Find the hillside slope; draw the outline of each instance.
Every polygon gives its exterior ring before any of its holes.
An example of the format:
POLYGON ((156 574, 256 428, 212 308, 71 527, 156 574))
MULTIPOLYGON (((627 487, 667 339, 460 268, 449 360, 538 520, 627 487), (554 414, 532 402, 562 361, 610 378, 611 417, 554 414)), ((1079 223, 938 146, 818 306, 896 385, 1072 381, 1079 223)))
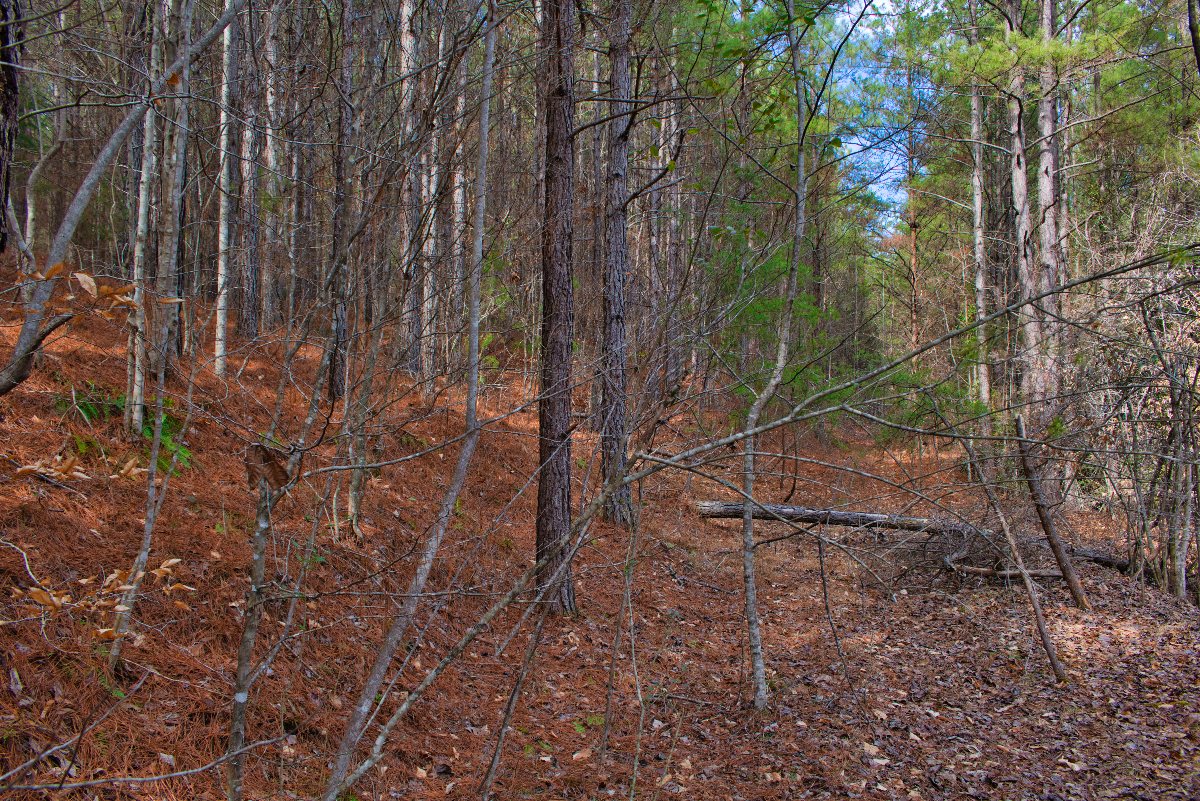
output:
MULTIPOLYGON (((917 571, 886 593, 835 546, 821 558, 812 537, 790 539, 760 548, 760 596, 773 697, 769 712, 749 710, 736 524, 698 519, 691 501, 723 495, 712 484, 680 473, 661 473, 637 488, 644 510, 632 553, 631 609, 621 614, 629 534, 598 525, 576 564, 581 615, 547 620, 504 745, 495 798, 660 798, 734 799, 835 798, 1192 798, 1200 796, 1200 613, 1102 567, 1082 567, 1096 612, 1070 609, 1061 587, 1046 585, 1049 621, 1073 681, 1054 686, 1018 588, 955 581, 917 571), (608 749, 600 752, 610 680, 613 684, 608 749)), ((268 428, 278 377, 279 353, 243 346, 228 384, 198 373, 191 428, 174 443, 184 461, 170 480, 150 559, 163 575, 148 577, 121 666, 111 671, 106 656, 115 595, 140 543, 146 503, 145 476, 126 466, 146 467, 147 441, 123 436, 118 405, 124 382, 124 342, 118 325, 85 317, 52 343, 33 379, 0 401, 0 621, 5 688, 0 689, 0 772, 8 772, 58 744, 69 744, 2 782, 6 786, 99 783, 73 791, 18 791, 9 797, 222 798, 220 767, 144 785, 107 784, 112 778, 186 772, 219 760, 225 749, 255 505, 242 465, 247 446, 268 428)), ((278 640, 279 654, 252 693, 250 740, 266 742, 247 759, 248 798, 314 798, 352 703, 453 469, 457 445, 382 468, 371 478, 358 534, 340 518, 343 473, 310 474, 276 508, 269 572, 276 592, 266 612, 260 652, 278 640), (308 572, 293 624, 284 631, 291 583, 301 570, 308 572)), ((522 386, 497 374, 484 398, 486 416, 512 412, 487 428, 449 533, 384 713, 389 713, 532 560, 537 415, 520 407, 522 386)), ((520 602, 498 617, 399 724, 380 763, 345 798, 476 798, 535 619, 520 602)), ((452 390, 427 397, 408 391, 390 408, 382 459, 407 457, 462 432, 461 398, 452 390)), ((802 503, 892 510, 902 500, 861 475, 803 462, 786 481, 762 483, 782 500, 795 478, 802 503)), ((886 451, 858 432, 844 431, 837 447, 803 441, 808 458, 906 480, 912 473, 945 478, 940 454, 886 451)), ((330 441, 305 458, 308 471, 335 463, 338 445, 330 441)), ((185 386, 173 378, 171 415, 186 417, 185 386)), ((303 417, 303 397, 291 391, 285 399, 284 420, 303 417)), ((593 441, 579 432, 582 473, 593 441)), ((1102 519, 1080 519, 1078 530, 1102 530, 1102 519)), ((6 320, 4 348, 15 333, 6 320)))

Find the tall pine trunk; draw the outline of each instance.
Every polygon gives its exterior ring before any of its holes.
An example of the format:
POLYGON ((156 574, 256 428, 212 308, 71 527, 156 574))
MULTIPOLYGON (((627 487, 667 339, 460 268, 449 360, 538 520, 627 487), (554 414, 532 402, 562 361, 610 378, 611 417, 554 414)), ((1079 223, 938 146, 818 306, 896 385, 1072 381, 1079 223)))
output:
POLYGON ((573 290, 572 285, 574 170, 574 51, 577 15, 573 0, 546 0, 544 5, 543 48, 545 55, 545 190, 542 243, 542 311, 539 416, 539 473, 536 536, 537 560, 543 564, 538 574, 538 587, 545 592, 545 601, 556 611, 571 613, 575 611, 574 589, 569 560, 571 509, 571 367, 573 328, 573 290))
MULTIPOLYGON (((232 105, 236 97, 237 69, 238 64, 236 43, 238 39, 236 25, 227 26, 222 35, 222 66, 219 121, 218 225, 217 230, 217 293, 215 314, 214 369, 217 376, 224 376, 226 371, 228 318, 231 276, 232 240, 231 231, 235 212, 234 183, 235 156, 233 152, 235 115, 232 105)), ((227 8, 230 0, 226 0, 227 8)))
POLYGON ((628 429, 626 300, 629 266, 627 220, 628 187, 627 182, 629 137, 633 124, 631 65, 631 0, 615 0, 609 57, 611 65, 612 119, 609 125, 605 220, 606 245, 603 290, 602 395, 600 418, 602 462, 604 481, 612 493, 604 508, 606 516, 622 525, 629 526, 634 522, 630 488, 621 482, 626 471, 628 429))
MULTIPOLYGON (((972 220, 974 267, 975 319, 981 321, 988 314, 988 267, 985 234, 986 223, 984 201, 983 97, 979 83, 973 79, 971 84, 972 220)), ((984 411, 981 424, 985 435, 990 433, 991 384, 988 336, 986 326, 981 325, 976 331, 977 361, 975 375, 977 398, 984 411)), ((969 36, 971 45, 978 45, 977 8, 975 0, 970 1, 971 26, 969 36)))
MULTIPOLYGON (((1026 72, 1016 48, 1016 39, 1020 36, 1021 5, 1019 0, 1009 0, 1006 9, 1006 36, 1012 45, 1011 55, 1014 59, 1006 92, 1007 98, 1011 193, 1014 218, 1014 241, 1017 283, 1021 301, 1030 301, 1036 294, 1039 283, 1036 271, 1027 170, 1024 112, 1026 99, 1026 72)), ((1021 333, 1020 354, 1020 393, 1022 402, 1029 405, 1029 414, 1035 433, 1041 429, 1047 385, 1042 363, 1038 355, 1044 344, 1044 335, 1040 313, 1028 302, 1018 311, 1018 321, 1021 333)))

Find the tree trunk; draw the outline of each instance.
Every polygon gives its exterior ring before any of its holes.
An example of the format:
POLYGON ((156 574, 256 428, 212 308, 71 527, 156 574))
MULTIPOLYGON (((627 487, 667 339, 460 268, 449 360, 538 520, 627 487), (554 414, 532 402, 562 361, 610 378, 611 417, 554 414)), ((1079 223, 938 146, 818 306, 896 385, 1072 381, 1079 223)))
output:
POLYGON ((255 339, 261 331, 261 267, 259 250, 261 225, 259 195, 259 171, 262 149, 262 136, 260 124, 261 86, 262 77, 258 65, 256 33, 251 12, 243 29, 246 39, 243 50, 246 66, 241 80, 245 98, 244 113, 245 120, 241 140, 242 198, 240 227, 242 235, 240 297, 238 328, 244 339, 255 339))
POLYGON ((574 586, 568 559, 571 507, 571 367, 573 328, 573 300, 572 277, 574 173, 574 50, 576 26, 575 0, 545 0, 543 37, 546 66, 544 122, 545 126, 545 191, 542 244, 542 307, 539 418, 539 472, 536 539, 537 561, 546 561, 538 575, 538 585, 553 610, 568 613, 575 612, 574 586))
POLYGON ((262 140, 260 149, 264 163, 265 192, 269 202, 262 228, 264 244, 260 269, 260 328, 266 330, 280 324, 279 291, 280 277, 278 254, 282 237, 283 203, 282 198, 284 183, 282 179, 284 164, 282 141, 279 135, 280 114, 279 109, 280 84, 286 74, 278 66, 278 42, 283 6, 281 0, 273 0, 268 16, 268 28, 264 37, 266 69, 263 84, 263 113, 259 131, 262 140))
MULTIPOLYGON (((129 347, 127 357, 127 399, 124 412, 126 432, 132 437, 140 436, 144 425, 145 381, 147 358, 146 279, 147 245, 152 218, 153 193, 154 181, 157 176, 157 114, 146 114, 143 121, 142 150, 132 264, 133 300, 135 304, 129 315, 129 347)), ((149 74, 153 76, 159 67, 160 43, 157 21, 157 3, 152 3, 150 26, 151 40, 148 62, 149 74)))
MULTIPOLYGON (((181 303, 180 293, 181 277, 180 265, 185 195, 188 137, 190 130, 190 65, 185 64, 180 72, 169 135, 164 137, 164 168, 161 186, 167 201, 159 220, 158 261, 156 280, 157 308, 151 365, 157 374, 166 370, 177 352, 181 303)), ((171 55, 186 51, 190 47, 194 0, 173 0, 163 22, 169 27, 163 38, 174 51, 171 55)))
POLYGON ((626 470, 628 433, 626 299, 629 267, 627 221, 627 201, 628 144, 633 123, 631 66, 631 0, 615 0, 609 56, 610 60, 612 101, 609 113, 614 116, 609 125, 605 220, 606 246, 603 291, 602 400, 600 414, 601 449, 604 483, 612 493, 604 509, 606 517, 623 526, 633 525, 633 509, 630 488, 622 483, 626 470))
POLYGON ((1076 570, 1058 533, 1051 514, 1051 510, 1030 449, 1030 445, 1027 438, 1023 419, 1019 414, 1016 419, 1016 431, 1018 438, 1018 447, 1027 484, 1045 535, 1063 576, 1067 583, 1076 606, 1082 609, 1090 610, 1091 606, 1087 598, 1076 570))
MULTIPOLYGON (((974 78, 971 85, 972 221, 974 261, 975 320, 980 321, 988 314, 988 269, 985 239, 986 220, 984 210, 983 98, 980 84, 974 78)), ((982 408, 982 433, 986 436, 991 434, 991 392, 989 346, 986 325, 980 325, 976 332, 976 384, 977 398, 982 408)), ((975 0, 971 0, 970 7, 971 20, 970 41, 972 45, 978 45, 977 9, 975 0)))
POLYGON ((346 391, 348 365, 347 360, 348 334, 347 265, 348 251, 345 240, 348 236, 349 205, 351 201, 349 189, 353 146, 354 41, 355 17, 354 0, 342 0, 342 23, 346 37, 337 79, 340 86, 338 123, 332 155, 333 159, 334 187, 328 281, 329 291, 330 333, 329 344, 331 355, 326 397, 332 402, 342 398, 346 391))
MULTIPOLYGON (((8 207, 13 149, 17 136, 19 116, 19 68, 24 35, 22 13, 20 0, 0 0, 0 211, 8 207)), ((0 253, 6 249, 10 233, 7 214, 0 214, 0 253)))
POLYGON ((1197 0, 1187 0, 1188 27, 1190 42, 1197 70, 1197 74, 1200 75, 1200 2, 1197 0))
MULTIPOLYGON (((1030 203, 1029 199, 1024 122, 1026 69, 1020 63, 1015 41, 1020 34, 1021 6, 1019 0, 1008 0, 1006 19, 1006 35, 1013 45, 1012 56, 1017 60, 1012 67, 1007 91, 1008 123, 1010 143, 1010 177, 1015 226, 1015 245, 1016 275, 1021 300, 1028 301, 1038 293, 1039 277, 1035 272, 1030 203)), ((1043 362, 1039 355, 1045 344, 1041 316, 1031 302, 1019 309, 1018 317, 1021 334, 1021 393, 1023 402, 1028 404, 1035 431, 1041 430, 1044 421, 1047 381, 1043 362)))
MULTIPOLYGON (((1039 252, 1040 259, 1036 292, 1041 294, 1062 283, 1064 275, 1062 263, 1059 224, 1058 159, 1059 136, 1058 125, 1058 75, 1056 66, 1050 58, 1046 58, 1039 70, 1038 131, 1038 208, 1039 252)), ((1056 294, 1039 300, 1038 307, 1043 320, 1043 344, 1035 351, 1040 370, 1044 375, 1044 392, 1047 399, 1058 393, 1056 360, 1058 353, 1059 326, 1057 322, 1060 303, 1056 294)), ((1047 54, 1055 37, 1055 0, 1040 0, 1039 12, 1042 44, 1047 54)))
POLYGON ((254 653, 266 599, 265 592, 269 585, 266 579, 266 555, 271 536, 271 512, 276 496, 266 479, 260 477, 257 482, 258 497, 254 529, 251 539, 251 559, 249 570, 250 585, 245 598, 243 629, 238 648, 233 702, 229 738, 226 751, 225 784, 227 801, 241 801, 244 796, 244 771, 245 755, 242 750, 246 742, 247 716, 249 705, 249 693, 255 680, 254 653))
MULTIPOLYGON (((235 25, 229 25, 222 34, 222 69, 219 119, 220 143, 218 187, 219 199, 217 242, 218 253, 217 268, 217 291, 215 315, 214 370, 217 376, 224 376, 226 371, 229 294, 231 279, 231 255, 232 243, 231 228, 235 211, 234 186, 234 174, 235 156, 233 152, 235 113, 232 105, 237 94, 237 52, 235 44, 238 38, 235 25)), ((227 9, 231 0, 225 0, 227 9)))

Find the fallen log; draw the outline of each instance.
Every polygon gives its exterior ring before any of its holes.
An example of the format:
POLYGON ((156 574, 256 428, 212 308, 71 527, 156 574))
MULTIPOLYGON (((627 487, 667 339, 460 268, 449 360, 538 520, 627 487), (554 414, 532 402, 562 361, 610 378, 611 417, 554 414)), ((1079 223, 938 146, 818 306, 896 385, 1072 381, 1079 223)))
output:
MULTIPOLYGON (((821 524, 857 528, 900 530, 950 535, 965 538, 977 535, 991 536, 991 532, 966 524, 926 518, 842 510, 820 509, 789 505, 768 503, 755 505, 752 514, 756 519, 815 525, 821 524)), ((743 515, 743 502, 699 501, 695 505, 701 517, 717 519, 741 519, 743 515)), ((1077 559, 1091 562, 1123 572, 1129 572, 1129 561, 1093 549, 1072 547, 1069 554, 1077 559)), ((966 550, 945 556, 943 562, 948 570, 1012 579, 1020 574, 1014 571, 969 567, 958 562, 966 555, 966 550)), ((1062 578, 1060 571, 1030 570, 1033 578, 1062 578)), ((1046 541, 1036 541, 1029 544, 1048 548, 1046 541)))
MULTIPOLYGON (((978 567, 963 564, 951 563, 951 570, 972 575, 1005 579, 1018 579, 1023 577, 1019 569, 997 569, 978 567)), ((1056 578, 1060 579, 1063 577, 1061 571, 1050 569, 1028 569, 1027 574, 1033 578, 1056 578)))
POLYGON ((1090 562, 1128 574, 1131 566, 1130 561, 1099 550, 1079 547, 1071 547, 1070 552, 1072 557, 1090 562))
MULTIPOLYGON (((967 536, 985 533, 968 524, 940 521, 935 519, 842 510, 818 509, 782 504, 756 504, 752 512, 753 518, 807 524, 817 524, 861 528, 900 530, 967 536)), ((700 501, 695 504, 701 518, 742 519, 744 512, 743 502, 700 501)))

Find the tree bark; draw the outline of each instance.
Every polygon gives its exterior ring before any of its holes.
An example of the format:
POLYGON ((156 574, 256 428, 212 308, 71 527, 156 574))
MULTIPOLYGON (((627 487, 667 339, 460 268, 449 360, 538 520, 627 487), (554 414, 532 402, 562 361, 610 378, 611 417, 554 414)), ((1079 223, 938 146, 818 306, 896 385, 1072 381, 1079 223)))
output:
POLYGON ((628 430, 626 301, 629 272, 627 202, 628 144, 633 125, 631 62, 631 0, 615 0, 609 56, 611 65, 612 120, 609 124, 607 190, 604 228, 606 236, 603 308, 602 395, 600 421, 603 480, 611 493, 603 511, 610 520, 627 527, 633 525, 633 509, 630 487, 622 482, 626 471, 628 430))
MULTIPOLYGON (((986 221, 984 207, 984 191, 983 104, 982 91, 978 81, 973 78, 971 84, 972 218, 974 265, 975 320, 981 321, 988 314, 988 268, 985 238, 986 221)), ((981 324, 976 333, 976 388, 978 401, 983 408, 982 432, 985 436, 990 435, 991 384, 989 350, 987 327, 981 324)), ((970 0, 971 25, 969 37, 972 45, 978 45, 977 0, 970 0)))
POLYGON ((261 262, 259 249, 261 229, 259 194, 259 173, 262 149, 262 134, 260 125, 262 82, 258 61, 256 28, 253 13, 249 13, 243 26, 245 69, 239 77, 245 103, 243 109, 244 124, 241 133, 241 175, 242 199, 239 225, 242 241, 240 252, 240 301, 238 309, 238 329, 243 337, 252 340, 261 332, 261 262))
MULTIPOLYGON (((146 114, 143 121, 141 163, 138 189, 131 276, 134 287, 134 307, 129 314, 129 332, 127 362, 127 382, 124 420, 127 433, 135 439, 141 435, 144 423, 145 383, 147 356, 146 280, 147 245, 152 217, 154 180, 157 176, 157 114, 146 114)), ((159 68, 160 50, 157 4, 151 4, 149 28, 151 37, 147 67, 150 75, 154 76, 159 68)))
POLYGON ((327 396, 331 403, 341 398, 346 393, 348 361, 347 353, 349 336, 348 328, 347 267, 348 250, 345 241, 348 236, 351 197, 349 189, 353 170, 353 116, 355 17, 355 0, 342 0, 341 19, 345 37, 337 79, 340 90, 337 132, 332 150, 334 189, 327 285, 329 289, 330 337, 331 358, 327 387, 327 396))
MULTIPOLYGON (((1046 55, 1039 71, 1039 97, 1037 109, 1038 129, 1038 170, 1037 174, 1038 196, 1039 266, 1036 292, 1041 294, 1062 283, 1064 273, 1062 261, 1059 225, 1058 156, 1059 139, 1058 120, 1058 70, 1048 54, 1055 37, 1055 0, 1040 0, 1039 13, 1041 40, 1046 55)), ((1037 313, 1041 313, 1044 341, 1035 354, 1039 369, 1044 375, 1044 392, 1047 399, 1058 393, 1056 360, 1060 327, 1057 323, 1059 307, 1058 295, 1050 295, 1039 302, 1037 313)))
POLYGON ((552 609, 566 613, 575 612, 573 579, 567 559, 571 512, 571 355, 573 332, 573 300, 572 277, 574 173, 574 57, 576 12, 574 0, 546 0, 544 6, 543 49, 545 53, 545 190, 542 243, 542 307, 539 418, 540 447, 536 539, 537 561, 546 560, 538 576, 538 585, 552 609))
MULTIPOLYGON (((236 26, 231 24, 222 33, 222 66, 219 121, 220 143, 218 187, 219 199, 217 238, 218 257, 217 264, 217 291, 215 315, 214 371, 220 378, 226 373, 228 317, 232 243, 231 228, 235 211, 234 188, 234 113, 232 105, 236 95, 237 69, 236 26)), ((230 0, 225 0, 228 9, 230 0)))
MULTIPOLYGON (((8 208, 12 156, 18 130, 19 110, 19 68, 24 36, 21 0, 0 0, 0 210, 8 208)), ((0 252, 6 250, 10 233, 7 215, 0 215, 0 252)))
MULTIPOLYGON (((1024 120, 1026 69, 1021 63, 1015 40, 1021 35, 1020 23, 1022 10, 1019 0, 1009 0, 1006 9, 1006 35, 1013 46, 1011 53, 1014 60, 1007 89, 1008 122, 1010 145, 1010 176, 1015 228, 1015 246, 1016 274, 1021 300, 1027 301, 1037 295, 1040 279, 1035 264, 1027 169, 1027 153, 1024 120)), ((1047 394, 1047 378, 1040 354, 1045 345, 1041 313, 1031 302, 1021 306, 1018 317, 1021 334, 1021 394, 1023 402, 1028 405, 1035 429, 1040 430, 1043 424, 1047 394)))
MULTIPOLYGON (((173 99, 173 116, 169 132, 164 131, 164 160, 161 184, 167 203, 158 225, 158 262, 155 289, 159 305, 155 312, 156 322, 150 363, 156 373, 166 370, 177 349, 181 305, 180 301, 182 233, 185 204, 188 138, 190 131, 190 64, 185 63, 180 71, 179 80, 175 87, 178 96, 173 99)), ((176 53, 186 51, 190 45, 194 0, 171 0, 164 21, 168 28, 164 36, 164 44, 176 53)))

